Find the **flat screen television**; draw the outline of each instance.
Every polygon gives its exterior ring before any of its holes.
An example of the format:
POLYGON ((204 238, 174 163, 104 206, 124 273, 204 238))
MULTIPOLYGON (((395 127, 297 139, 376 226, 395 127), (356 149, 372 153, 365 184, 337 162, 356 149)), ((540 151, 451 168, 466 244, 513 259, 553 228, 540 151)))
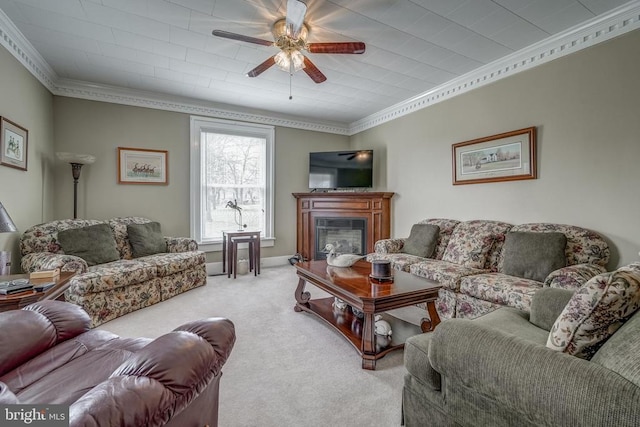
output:
POLYGON ((311 152, 309 156, 309 189, 367 188, 373 187, 373 150, 354 150, 352 151, 311 152))

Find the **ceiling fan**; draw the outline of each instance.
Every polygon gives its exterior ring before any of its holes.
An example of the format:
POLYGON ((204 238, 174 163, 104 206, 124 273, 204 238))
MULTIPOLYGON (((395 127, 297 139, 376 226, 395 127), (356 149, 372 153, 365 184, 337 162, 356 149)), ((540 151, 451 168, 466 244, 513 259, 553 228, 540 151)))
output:
POLYGON ((215 36, 252 43, 267 46, 274 46, 279 48, 280 52, 269 58, 246 74, 250 77, 256 77, 274 65, 291 74, 301 69, 316 83, 323 83, 327 78, 301 51, 305 50, 310 53, 327 54, 362 54, 365 50, 365 44, 361 42, 338 42, 308 43, 307 39, 309 32, 309 28, 304 22, 307 6, 302 0, 288 0, 286 17, 275 22, 273 28, 274 42, 221 30, 213 30, 212 34, 215 36))
POLYGON ((338 153, 338 156, 350 156, 345 159, 348 161, 352 160, 355 158, 364 158, 368 157, 371 153, 371 150, 363 150, 359 151, 352 151, 342 152, 338 153))

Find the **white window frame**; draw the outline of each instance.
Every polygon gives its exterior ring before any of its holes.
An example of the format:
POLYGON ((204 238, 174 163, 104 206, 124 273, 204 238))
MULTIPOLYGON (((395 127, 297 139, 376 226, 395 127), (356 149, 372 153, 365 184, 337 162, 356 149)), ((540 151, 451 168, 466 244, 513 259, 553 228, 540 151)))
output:
POLYGON ((220 239, 210 240, 204 240, 202 234, 202 219, 204 215, 202 208, 203 187, 202 182, 202 162, 200 136, 202 132, 212 132, 229 133, 266 139, 266 148, 265 217, 265 230, 261 230, 261 247, 273 246, 275 238, 273 234, 274 224, 274 155, 275 130, 274 126, 205 117, 191 116, 190 121, 190 228, 191 236, 199 244, 199 249, 207 252, 218 251, 222 250, 222 243, 220 239))

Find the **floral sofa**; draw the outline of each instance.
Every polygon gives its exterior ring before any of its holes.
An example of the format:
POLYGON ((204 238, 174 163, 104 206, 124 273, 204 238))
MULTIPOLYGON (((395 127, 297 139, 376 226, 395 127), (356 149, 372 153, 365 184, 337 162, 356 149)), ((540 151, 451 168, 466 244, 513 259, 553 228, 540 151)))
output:
POLYGON ((423 257, 402 252, 407 238, 397 238, 380 240, 375 243, 375 252, 367 255, 367 261, 382 259, 391 261, 393 268, 410 272, 415 275, 440 282, 442 286, 437 303, 437 308, 441 319, 458 318, 475 318, 505 306, 513 307, 528 313, 534 293, 544 287, 561 288, 576 290, 591 278, 606 271, 605 266, 609 259, 609 247, 605 240, 597 233, 577 226, 547 223, 534 223, 514 225, 499 221, 481 220, 463 221, 437 218, 421 220, 418 224, 430 224, 439 228, 435 249, 430 257, 423 257), (503 250, 508 233, 544 233, 563 234, 565 239, 563 267, 550 272, 543 280, 533 280, 504 273, 505 256, 514 257, 513 253, 506 254, 503 250))
POLYGON ((122 217, 103 221, 87 219, 69 219, 53 221, 28 228, 21 237, 20 246, 22 258, 21 266, 24 273, 59 268, 63 271, 74 271, 78 273, 71 278, 69 287, 65 293, 65 299, 82 307, 91 316, 91 326, 93 327, 128 313, 154 304, 206 283, 206 269, 204 253, 197 250, 197 244, 193 239, 182 237, 163 237, 166 241, 166 252, 134 258, 127 230, 129 225, 151 223, 149 219, 138 217, 122 217), (58 233, 67 230, 93 226, 98 224, 108 224, 113 234, 117 251, 117 260, 107 263, 89 266, 84 259, 73 255, 65 254, 58 240, 58 233))

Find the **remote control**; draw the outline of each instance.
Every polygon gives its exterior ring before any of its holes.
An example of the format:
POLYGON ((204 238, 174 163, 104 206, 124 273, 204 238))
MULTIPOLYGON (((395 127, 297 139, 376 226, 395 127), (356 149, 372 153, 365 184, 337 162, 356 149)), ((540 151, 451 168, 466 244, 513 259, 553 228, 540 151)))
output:
POLYGON ((48 282, 50 283, 45 283, 36 285, 34 286, 34 290, 37 292, 43 292, 49 289, 54 286, 55 286, 55 282, 48 282))

